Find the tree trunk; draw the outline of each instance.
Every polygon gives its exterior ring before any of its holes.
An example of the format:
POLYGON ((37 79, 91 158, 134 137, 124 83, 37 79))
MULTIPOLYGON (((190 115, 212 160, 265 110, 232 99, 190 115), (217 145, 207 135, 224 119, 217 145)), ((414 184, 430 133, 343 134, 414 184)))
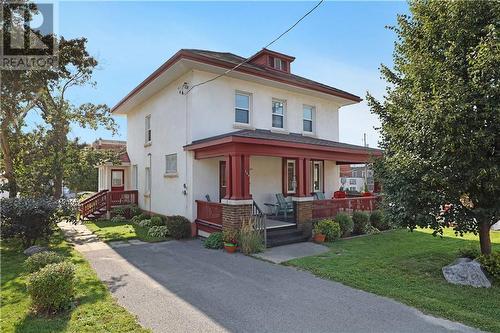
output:
POLYGON ((4 175, 8 182, 9 193, 9 197, 12 198, 16 197, 18 192, 17 182, 15 178, 14 172, 14 168, 11 153, 10 145, 7 133, 8 127, 7 120, 4 120, 1 125, 0 134, 0 142, 4 163, 4 175))
POLYGON ((479 233, 481 252, 483 254, 491 254, 491 247, 490 230, 490 226, 489 222, 485 221, 481 221, 480 223, 479 221, 479 233))

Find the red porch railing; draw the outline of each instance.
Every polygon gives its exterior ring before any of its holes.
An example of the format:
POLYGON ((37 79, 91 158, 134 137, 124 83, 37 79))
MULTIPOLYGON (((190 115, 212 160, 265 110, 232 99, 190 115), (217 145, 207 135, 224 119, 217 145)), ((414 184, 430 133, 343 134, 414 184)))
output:
POLYGON ((313 200, 313 219, 335 217, 337 213, 341 212, 345 212, 350 213, 357 210, 364 211, 372 211, 376 209, 379 201, 380 201, 380 197, 376 196, 369 197, 343 198, 336 199, 322 200, 313 200))
POLYGON ((138 191, 136 190, 130 190, 128 191, 112 191, 107 193, 107 205, 108 211, 111 207, 116 206, 132 204, 137 204, 138 202, 138 191))
POLYGON ((103 190, 88 198, 79 203, 79 211, 81 218, 85 218, 91 214, 102 209, 106 207, 107 201, 107 194, 108 190, 103 190))
POLYGON ((197 221, 208 223, 220 226, 222 226, 222 204, 215 202, 211 202, 196 200, 197 206, 197 221))
POLYGON ((90 216, 94 218, 103 215, 105 212, 110 211, 113 206, 116 206, 132 204, 138 204, 138 190, 122 191, 112 191, 104 190, 97 193, 83 201, 79 205, 80 218, 84 219, 90 216))

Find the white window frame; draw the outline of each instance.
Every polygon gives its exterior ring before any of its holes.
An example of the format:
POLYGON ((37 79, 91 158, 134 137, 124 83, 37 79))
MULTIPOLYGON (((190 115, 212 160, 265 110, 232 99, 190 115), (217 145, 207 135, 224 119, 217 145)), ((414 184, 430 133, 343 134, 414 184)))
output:
POLYGON ((272 113, 271 118, 271 127, 274 129, 281 130, 285 130, 287 126, 286 125, 286 111, 287 107, 286 100, 279 99, 275 98, 272 99, 271 109, 272 113), (284 104, 283 105, 283 114, 275 113, 274 110, 274 104, 275 102, 284 104), (273 123, 273 120, 274 116, 281 116, 282 118, 282 127, 275 127, 273 123))
POLYGON ((151 193, 151 168, 149 167, 145 167, 145 185, 144 189, 145 195, 150 195, 151 193))
POLYGON ((165 155, 165 175, 173 175, 177 174, 177 153, 172 153, 174 154, 169 154, 165 155), (168 169, 168 159, 174 157, 175 157, 175 169, 168 169))
POLYGON ((316 110, 315 106, 308 105, 304 104, 303 107, 303 114, 302 129, 304 133, 311 134, 315 133, 315 118, 316 110), (309 119, 305 118, 304 111, 305 108, 310 108, 311 110, 311 119, 309 119), (306 121, 310 121, 311 123, 311 131, 309 131, 305 130, 304 122, 306 121))
POLYGON ((283 72, 284 68, 284 61, 280 58, 276 58, 275 56, 274 60, 274 64, 273 64, 274 66, 273 67, 278 70, 282 70, 283 72))
POLYGON ((296 179, 297 175, 296 160, 291 159, 287 159, 286 162, 286 190, 287 194, 295 194, 297 190, 297 181, 296 179), (289 165, 293 165, 294 174, 293 175, 292 183, 293 189, 289 189, 289 165))
POLYGON ((145 144, 149 144, 152 142, 152 138, 151 121, 151 114, 145 116, 145 144))
POLYGON ((132 166, 132 188, 136 190, 138 189, 138 166, 139 165, 135 164, 133 165, 132 166))
POLYGON ((315 193, 319 192, 323 192, 323 180, 324 174, 323 165, 323 161, 312 161, 311 170, 311 192, 315 193), (319 185, 317 189, 315 187, 314 180, 315 170, 315 166, 319 164, 319 174, 318 185, 319 185))
POLYGON ((234 123, 239 125, 250 126, 251 122, 251 118, 252 98, 252 94, 245 92, 236 90, 234 96, 234 123), (248 97, 248 109, 241 108, 236 105, 236 96, 239 95, 248 97), (236 120, 236 114, 237 110, 247 111, 248 115, 248 122, 240 122, 236 120))

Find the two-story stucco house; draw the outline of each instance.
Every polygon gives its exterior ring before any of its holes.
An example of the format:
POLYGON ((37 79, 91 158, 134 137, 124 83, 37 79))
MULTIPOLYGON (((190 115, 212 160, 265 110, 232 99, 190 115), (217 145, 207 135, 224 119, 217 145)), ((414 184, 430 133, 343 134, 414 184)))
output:
POLYGON ((197 85, 227 71, 246 58, 229 53, 187 49, 178 52, 121 100, 112 110, 114 115, 127 116, 127 151, 130 162, 118 168, 111 180, 115 186, 125 186, 125 190, 138 190, 138 204, 144 211, 166 215, 183 215, 197 224, 199 234, 203 235, 216 229, 237 227, 241 216, 251 215, 254 204, 274 217, 278 193, 293 203, 294 211, 287 221, 299 228, 312 220, 314 193, 321 193, 328 199, 340 188, 339 164, 366 163, 372 155, 380 155, 379 150, 339 142, 339 109, 344 106, 360 102, 360 98, 350 93, 292 74, 294 57, 265 49, 236 69, 206 84, 197 85))

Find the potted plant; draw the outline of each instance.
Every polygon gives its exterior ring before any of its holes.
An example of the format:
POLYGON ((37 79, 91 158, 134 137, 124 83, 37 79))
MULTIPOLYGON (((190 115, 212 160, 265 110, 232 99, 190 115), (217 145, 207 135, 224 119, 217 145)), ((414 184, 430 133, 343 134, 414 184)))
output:
POLYGON ((235 230, 230 230, 232 229, 228 230, 224 230, 223 233, 224 248, 228 253, 232 253, 236 252, 238 240, 238 232, 235 230))
POLYGON ((318 243, 323 243, 326 239, 330 242, 340 237, 341 232, 339 223, 329 219, 325 219, 316 223, 314 227, 314 241, 318 243))
POLYGON ((314 242, 319 243, 323 243, 325 240, 326 236, 323 232, 323 228, 320 222, 319 222, 315 224, 314 229, 314 242))

